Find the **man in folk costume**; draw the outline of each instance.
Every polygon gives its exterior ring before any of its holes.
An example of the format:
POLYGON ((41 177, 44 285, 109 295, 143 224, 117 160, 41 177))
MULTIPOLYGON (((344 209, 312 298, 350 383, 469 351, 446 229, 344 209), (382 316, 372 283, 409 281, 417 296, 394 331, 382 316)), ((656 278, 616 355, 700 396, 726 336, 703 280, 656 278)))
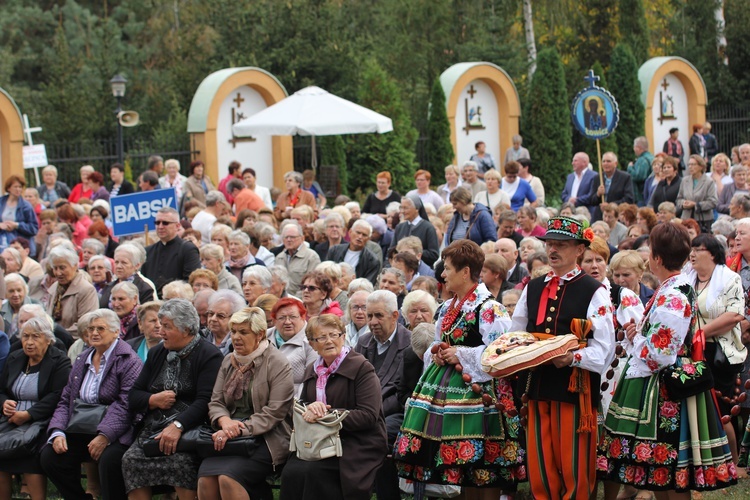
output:
POLYGON ((540 237, 544 242, 552 271, 545 276, 531 280, 520 297, 513 316, 511 331, 528 331, 544 338, 549 335, 575 334, 581 339, 580 348, 532 371, 527 382, 528 408, 527 447, 527 462, 532 495, 535 499, 560 499, 587 498, 594 492, 597 433, 596 411, 599 401, 600 375, 614 358, 615 337, 610 295, 600 282, 582 272, 576 263, 594 236, 593 231, 572 218, 556 217, 549 219, 546 236, 540 237))

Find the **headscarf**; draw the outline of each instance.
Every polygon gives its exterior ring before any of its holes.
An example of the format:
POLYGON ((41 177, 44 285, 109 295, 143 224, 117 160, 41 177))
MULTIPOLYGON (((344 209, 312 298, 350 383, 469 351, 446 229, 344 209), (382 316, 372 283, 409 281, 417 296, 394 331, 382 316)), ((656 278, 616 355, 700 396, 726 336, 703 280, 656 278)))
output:
POLYGON ((420 197, 416 193, 412 193, 405 196, 413 203, 415 207, 418 211, 418 215, 423 219, 429 221, 429 217, 424 207, 424 205, 420 197))

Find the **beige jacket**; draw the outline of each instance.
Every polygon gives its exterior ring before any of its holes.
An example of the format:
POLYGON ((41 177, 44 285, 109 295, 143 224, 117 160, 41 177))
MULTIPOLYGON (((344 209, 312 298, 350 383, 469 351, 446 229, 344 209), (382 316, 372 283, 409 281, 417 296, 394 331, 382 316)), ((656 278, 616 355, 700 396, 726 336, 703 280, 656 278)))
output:
MULTIPOLYGON (((99 299, 96 291, 93 285, 86 279, 87 275, 79 269, 62 297, 62 315, 61 319, 58 323, 70 333, 75 339, 79 338, 77 327, 78 319, 83 315, 99 308, 99 299)), ((47 302, 44 306, 48 314, 53 315, 54 305, 57 290, 59 285, 56 281, 49 289, 49 295, 47 302)))
MULTIPOLYGON (((243 435, 263 436, 270 452, 274 466, 285 463, 289 454, 289 446, 291 431, 291 412, 294 396, 294 387, 291 366, 285 357, 271 343, 262 355, 254 360, 254 373, 252 379, 252 400, 254 412, 245 422, 247 429, 243 431, 243 435)), ((231 363, 232 353, 224 358, 216 380, 208 410, 209 418, 213 426, 218 429, 218 419, 223 416, 231 417, 236 410, 235 401, 230 399, 224 391, 226 382, 235 370, 231 363)))
POLYGON ((286 288, 287 293, 291 295, 296 295, 301 284, 303 276, 314 269, 320 262, 320 258, 316 252, 302 243, 293 257, 289 258, 287 249, 280 253, 275 260, 275 265, 279 265, 287 269, 289 276, 289 281, 286 288))
MULTIPOLYGON (((184 196, 184 202, 191 200, 198 202, 202 209, 206 207, 206 194, 203 189, 200 182, 193 176, 189 176, 183 184, 184 196)), ((207 186, 208 191, 214 190, 216 189, 208 176, 204 175, 203 179, 207 186)))

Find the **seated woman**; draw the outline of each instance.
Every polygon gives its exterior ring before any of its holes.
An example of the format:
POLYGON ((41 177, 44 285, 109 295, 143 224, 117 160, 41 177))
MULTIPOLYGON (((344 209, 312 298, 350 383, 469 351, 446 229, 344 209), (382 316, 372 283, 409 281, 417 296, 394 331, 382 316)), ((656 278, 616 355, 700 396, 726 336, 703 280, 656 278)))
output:
POLYGON ((49 296, 46 310, 55 322, 67 330, 73 337, 77 338, 78 334, 76 323, 81 316, 98 308, 98 303, 96 290, 86 278, 84 272, 78 269, 78 254, 61 244, 50 251, 48 260, 51 265, 56 281, 49 289, 49 296))
POLYGON ((269 340, 285 357, 289 362, 292 368, 295 397, 299 397, 302 389, 302 384, 307 366, 315 360, 317 356, 305 336, 307 310, 299 300, 287 297, 279 300, 272 310, 271 315, 275 322, 275 326, 267 330, 267 336, 269 340))
POLYGON ((197 293, 201 290, 206 289, 214 290, 214 291, 218 290, 218 278, 214 272, 206 269, 197 269, 191 273, 188 279, 189 284, 195 293, 197 293))
POLYGON ((428 323, 432 324, 434 320, 434 315, 438 307, 437 303, 433 296, 426 292, 421 290, 412 290, 404 299, 401 309, 402 316, 406 321, 406 326, 409 330, 413 330, 417 326, 422 323, 428 323))
POLYGON ((265 477, 273 474, 276 467, 284 464, 288 456, 291 429, 289 416, 293 402, 294 388, 291 368, 285 356, 271 346, 265 335, 266 325, 265 314, 259 307, 248 307, 234 314, 229 321, 234 352, 226 356, 219 371, 209 406, 209 418, 216 431, 212 437, 216 451, 223 449, 227 441, 242 436, 255 436, 260 443, 251 456, 228 456, 205 458, 199 469, 198 493, 200 498, 213 499, 221 498, 230 499, 272 499, 273 495, 265 477))
POLYGON ((132 243, 125 243, 118 246, 115 251, 114 264, 114 270, 115 278, 108 287, 103 290, 100 295, 101 297, 99 303, 102 308, 110 308, 110 292, 117 283, 125 281, 131 282, 138 288, 140 304, 157 299, 156 289, 152 281, 147 278, 140 273, 140 269, 146 259, 146 252, 140 245, 132 243))
POLYGON ((614 283, 622 287, 630 289, 638 295, 643 305, 648 304, 649 299, 653 296, 654 290, 642 283, 641 280, 646 269, 646 263, 636 250, 625 250, 617 253, 612 257, 609 266, 613 279, 614 283))
POLYGON ((485 285, 492 296, 498 301, 501 299, 503 292, 513 288, 513 285, 506 279, 508 271, 508 262, 506 258, 499 254, 490 254, 485 257, 483 266, 480 274, 481 282, 485 285))
POLYGON ((112 289, 110 300, 111 302, 111 309, 115 312, 119 319, 121 324, 119 338, 124 341, 132 340, 141 336, 137 318, 137 309, 139 302, 139 292, 135 284, 126 281, 117 283, 112 289))
POLYGON ((20 337, 18 325, 18 314, 22 306, 28 304, 39 303, 28 296, 28 285, 21 275, 16 273, 10 273, 5 276, 5 280, 6 290, 5 295, 6 299, 0 308, 0 315, 4 323, 4 331, 10 340, 20 337))
MULTIPOLYGON (((0 378, 0 400, 3 416, 7 418, 9 423, 18 426, 31 422, 48 422, 55 410, 71 369, 71 364, 65 353, 53 347, 55 340, 53 325, 47 315, 32 318, 25 322, 20 330, 23 349, 12 352, 8 357, 0 378)), ((32 500, 42 499, 46 498, 46 481, 37 454, 32 456, 21 456, 10 459, 0 460, 0 498, 11 499, 11 474, 23 474, 32 500)), ((45 434, 43 431, 40 435, 39 449, 43 444, 45 434)))
POLYGON ((386 429, 382 411, 382 400, 380 382, 372 366, 364 357, 345 345, 344 325, 339 317, 331 314, 326 314, 310 319, 306 331, 307 339, 319 355, 315 362, 308 366, 305 373, 301 401, 308 404, 303 417, 307 422, 314 422, 327 414, 330 409, 349 410, 349 415, 343 420, 340 434, 343 452, 340 458, 334 457, 318 461, 302 461, 292 454, 282 473, 280 500, 353 499, 369 499, 376 473, 387 453, 386 429))
POLYGON ((211 243, 212 244, 203 245, 200 249, 201 265, 207 270, 214 272, 218 280, 218 289, 229 289, 239 294, 243 293, 239 279, 226 269, 224 265, 224 252, 221 246, 211 243))
POLYGON ((129 410, 127 396, 142 368, 142 364, 136 353, 123 341, 117 339, 120 333, 120 320, 115 313, 107 309, 99 309, 89 313, 88 340, 89 347, 77 357, 48 428, 51 446, 44 447, 41 454, 42 468, 64 498, 85 498, 86 493, 80 482, 80 469, 83 462, 97 461, 103 499, 126 499, 125 488, 122 476, 121 459, 133 440, 133 413, 129 410), (106 405, 107 409, 101 422, 87 434, 66 431, 73 415, 77 402, 106 405))
POLYGON ((137 354, 142 362, 145 362, 151 349, 160 343, 162 339, 160 335, 161 329, 161 325, 158 318, 158 313, 162 303, 158 301, 153 301, 138 306, 137 311, 138 328, 142 334, 142 336, 126 341, 137 354))
POLYGON ((82 244, 81 251, 82 255, 79 267, 85 271, 87 271, 89 262, 91 258, 97 255, 104 255, 105 245, 95 238, 85 238, 82 244))
POLYGON ((99 297, 101 297, 101 293, 109 284, 113 280, 112 267, 110 259, 104 256, 96 255, 89 260, 88 267, 88 273, 91 278, 93 286, 96 290, 99 297))
POLYGON ((301 286, 299 287, 302 292, 302 300, 307 310, 307 319, 316 316, 324 314, 334 314, 339 317, 343 317, 343 312, 338 302, 332 300, 330 296, 333 290, 333 286, 330 278, 321 272, 311 272, 303 276, 301 286))
POLYGON ((133 444, 123 456, 122 465, 126 490, 131 500, 152 499, 152 487, 165 485, 174 487, 180 500, 193 500, 196 496, 199 458, 191 453, 177 451, 177 444, 183 432, 201 425, 206 419, 213 386, 222 361, 222 356, 218 349, 198 335, 199 325, 198 314, 190 302, 184 299, 172 299, 163 304, 158 314, 163 342, 152 349, 144 366, 129 395, 129 404, 132 411, 145 414, 133 444), (141 442, 154 434, 158 435, 159 447, 164 456, 146 457, 141 442))

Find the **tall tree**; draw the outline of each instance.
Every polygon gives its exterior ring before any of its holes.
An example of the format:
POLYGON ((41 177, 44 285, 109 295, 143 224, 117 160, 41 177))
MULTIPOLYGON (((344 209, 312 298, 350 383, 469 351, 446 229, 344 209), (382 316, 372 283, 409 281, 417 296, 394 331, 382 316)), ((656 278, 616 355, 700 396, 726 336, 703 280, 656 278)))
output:
POLYGON ((616 0, 583 0, 580 7, 581 13, 578 25, 578 35, 581 42, 577 55, 582 67, 588 67, 596 61, 600 61, 603 66, 609 66, 609 58, 616 40, 616 26, 614 22, 616 11, 616 0))
POLYGON ((621 41, 627 44, 631 47, 634 56, 638 65, 643 64, 649 57, 650 36, 644 7, 643 0, 619 0, 618 6, 619 16, 619 31, 621 35, 621 41))
MULTIPOLYGON (((616 140, 620 166, 625 167, 629 162, 634 160, 633 142, 636 137, 644 135, 644 129, 645 113, 643 104, 641 100, 641 88, 638 76, 638 65, 629 47, 624 44, 618 44, 613 51, 610 69, 607 75, 610 91, 618 102, 620 113, 619 123, 616 132, 616 140)), ((653 151, 654 145, 650 145, 653 151)))
POLYGON ((429 116, 427 127, 427 166, 432 175, 433 184, 441 184, 444 180, 444 167, 452 163, 455 155, 451 141, 450 123, 447 115, 445 93, 438 77, 433 84, 430 103, 429 116))
POLYGON ((560 56, 555 48, 545 48, 539 52, 537 60, 537 70, 531 83, 523 117, 523 133, 524 141, 534 159, 535 168, 544 184, 548 200, 557 199, 562 191, 568 171, 572 152, 571 137, 570 103, 567 95, 564 70, 560 56))
POLYGON ((728 67, 732 75, 738 80, 740 92, 738 96, 750 101, 750 82, 747 77, 750 66, 750 11, 747 7, 746 0, 724 0, 724 13, 726 21, 726 28, 725 32, 727 41, 726 53, 728 60, 728 67))
POLYGON ((378 171, 387 170, 391 173, 393 190, 404 193, 414 187, 413 175, 416 170, 415 151, 417 132, 413 127, 405 106, 401 99, 398 85, 375 60, 369 60, 366 65, 362 75, 357 101, 362 105, 391 118, 393 123, 393 131, 385 134, 367 134, 352 136, 347 155, 350 160, 349 192, 353 194, 358 190, 362 193, 372 192, 375 182, 375 176, 378 171))
POLYGON ((534 27, 532 5, 531 0, 523 0, 523 7, 524 31, 529 64, 528 71, 528 79, 531 81, 536 70, 536 60, 537 56, 536 43, 534 33, 534 27))

